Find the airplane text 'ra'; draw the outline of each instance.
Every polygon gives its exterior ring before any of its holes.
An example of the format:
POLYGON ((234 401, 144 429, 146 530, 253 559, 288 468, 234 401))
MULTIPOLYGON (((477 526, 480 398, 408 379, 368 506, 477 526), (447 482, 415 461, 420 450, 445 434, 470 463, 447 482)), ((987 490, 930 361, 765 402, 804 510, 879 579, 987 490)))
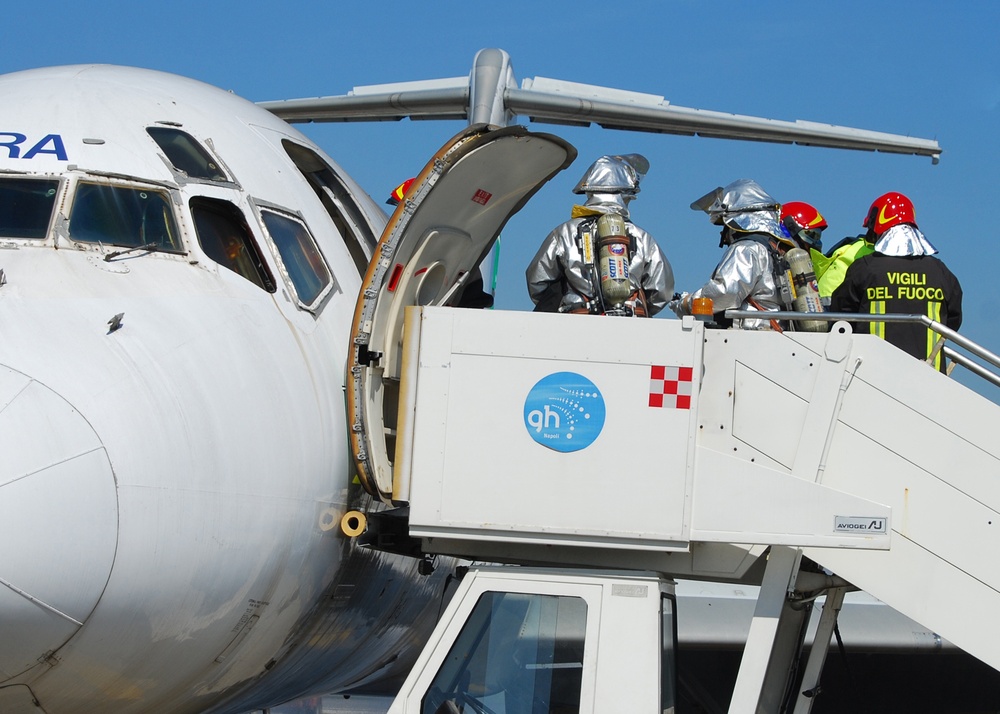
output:
POLYGON ((15 132, 0 132, 0 152, 6 149, 8 158, 15 159, 32 159, 41 154, 54 155, 58 160, 67 161, 67 156, 64 144, 61 136, 57 134, 48 134, 27 148, 30 143, 26 135, 15 132))

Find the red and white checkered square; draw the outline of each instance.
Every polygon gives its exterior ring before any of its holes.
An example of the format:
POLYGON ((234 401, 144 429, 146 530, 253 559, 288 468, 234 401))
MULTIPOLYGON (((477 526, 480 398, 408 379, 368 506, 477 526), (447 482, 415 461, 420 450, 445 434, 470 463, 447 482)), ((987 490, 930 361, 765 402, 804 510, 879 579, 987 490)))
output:
POLYGON ((649 407, 658 408, 690 409, 691 403, 693 376, 693 367, 686 367, 652 365, 650 375, 649 407))

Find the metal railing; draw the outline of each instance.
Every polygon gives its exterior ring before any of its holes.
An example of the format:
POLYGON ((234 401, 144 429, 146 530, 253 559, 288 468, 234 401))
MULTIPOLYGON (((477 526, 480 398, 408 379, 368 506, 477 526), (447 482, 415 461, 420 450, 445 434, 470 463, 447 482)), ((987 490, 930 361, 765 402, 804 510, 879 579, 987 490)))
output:
POLYGON ((948 346, 946 342, 950 342, 988 363, 995 369, 1000 370, 1000 357, 946 326, 923 315, 891 314, 876 315, 856 313, 840 313, 830 312, 816 313, 785 311, 772 312, 766 311, 736 310, 725 310, 725 316, 735 321, 745 319, 772 319, 793 321, 812 320, 831 322, 843 321, 856 323, 867 322, 884 322, 919 323, 941 336, 936 348, 955 364, 960 366, 995 385, 1000 387, 1000 375, 948 346))

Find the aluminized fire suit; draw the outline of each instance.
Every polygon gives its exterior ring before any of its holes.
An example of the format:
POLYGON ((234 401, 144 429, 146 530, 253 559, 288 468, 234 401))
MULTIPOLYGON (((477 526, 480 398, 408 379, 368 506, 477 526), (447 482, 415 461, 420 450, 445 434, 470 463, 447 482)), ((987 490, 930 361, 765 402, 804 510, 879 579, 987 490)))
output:
POLYGON ((573 206, 573 217, 550 232, 525 271, 529 295, 539 311, 580 312, 600 312, 600 278, 595 263, 586 261, 581 226, 586 230, 603 214, 616 214, 625 219, 625 228, 630 241, 629 281, 643 309, 636 314, 654 315, 665 307, 674 290, 673 272, 669 262, 649 233, 629 221, 628 203, 638 191, 638 183, 648 169, 648 162, 639 155, 603 156, 588 169, 573 192, 588 196, 585 204, 573 206))
MULTIPOLYGON (((721 314, 728 309, 775 311, 784 308, 775 279, 775 260, 779 243, 787 248, 795 246, 781 230, 779 220, 779 204, 751 179, 741 179, 708 194, 692 204, 690 208, 707 212, 715 225, 724 225, 721 245, 727 248, 707 283, 695 291, 671 302, 671 307, 679 317, 691 313, 691 300, 700 297, 712 298, 717 320, 724 323, 721 314)), ((743 329, 771 329, 771 320, 765 318, 742 320, 743 329)))

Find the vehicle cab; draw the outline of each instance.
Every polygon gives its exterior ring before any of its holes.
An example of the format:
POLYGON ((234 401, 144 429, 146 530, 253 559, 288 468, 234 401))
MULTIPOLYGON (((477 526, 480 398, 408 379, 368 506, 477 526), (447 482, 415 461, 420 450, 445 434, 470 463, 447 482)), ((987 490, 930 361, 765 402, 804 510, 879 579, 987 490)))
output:
POLYGON ((388 712, 392 713, 451 714, 468 711, 484 714, 575 713, 617 711, 669 713, 675 711, 675 671, 676 613, 673 582, 653 573, 494 566, 470 567, 421 655, 388 712))

